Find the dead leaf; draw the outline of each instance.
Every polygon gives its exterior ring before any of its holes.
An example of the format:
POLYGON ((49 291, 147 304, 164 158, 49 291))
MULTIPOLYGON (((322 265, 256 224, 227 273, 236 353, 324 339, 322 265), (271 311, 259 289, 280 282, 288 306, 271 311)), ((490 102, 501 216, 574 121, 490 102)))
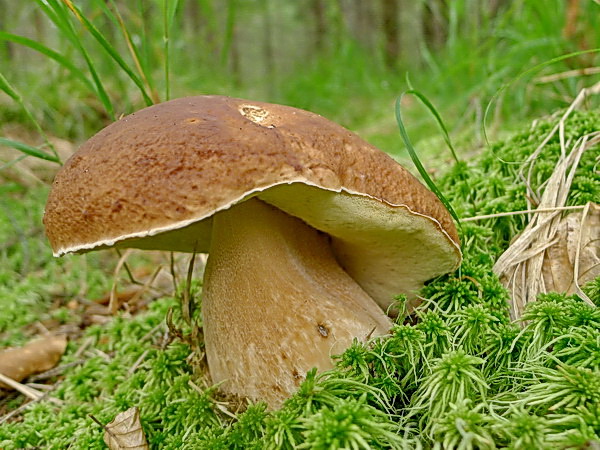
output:
POLYGON ((142 450, 149 449, 141 424, 138 407, 133 407, 118 414, 113 421, 105 426, 104 441, 111 450, 119 450, 123 449, 132 450, 142 450))
POLYGON ((570 214, 561 221, 557 231, 558 241, 546 250, 546 256, 542 267, 544 282, 547 290, 572 294, 577 292, 577 285, 582 285, 600 276, 600 205, 590 204, 589 210, 584 218, 583 211, 570 214), (575 281, 577 268, 577 284, 575 281))
MULTIPOLYGON (((0 373, 16 381, 20 381, 33 374, 45 371, 54 367, 59 361, 66 348, 68 338, 64 335, 51 335, 33 341, 22 347, 16 348, 12 348, 0 351, 0 373)), ((5 383, 0 383, 0 388, 8 389, 9 388, 5 383)))
MULTIPOLYGON (((135 287, 128 288, 122 291, 115 292, 115 300, 119 306, 119 307, 124 304, 136 297, 139 297, 140 293, 143 291, 141 287, 135 287)), ((92 301, 100 305, 109 305, 111 298, 111 293, 109 293, 92 301)), ((111 313, 107 309, 107 314, 111 313)))

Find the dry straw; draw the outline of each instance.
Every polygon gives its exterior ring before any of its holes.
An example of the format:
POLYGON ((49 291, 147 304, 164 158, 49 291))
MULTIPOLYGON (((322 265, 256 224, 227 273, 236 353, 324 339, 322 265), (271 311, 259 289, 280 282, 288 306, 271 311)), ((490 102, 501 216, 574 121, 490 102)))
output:
POLYGON ((535 151, 530 155, 521 168, 519 174, 528 188, 528 204, 527 213, 531 213, 531 219, 523 231, 500 257, 494 266, 494 270, 511 294, 511 318, 516 319, 520 318, 527 303, 533 302, 539 294, 554 290, 576 293, 593 306, 593 302, 580 290, 580 285, 600 275, 600 240, 598 223, 600 219, 600 207, 594 204, 580 205, 577 212, 565 215, 566 204, 573 179, 582 154, 600 144, 600 131, 581 136, 574 142, 565 139, 565 120, 591 95, 600 95, 600 82, 591 87, 582 90, 555 126, 535 151), (530 179, 536 163, 546 145, 556 133, 559 133, 561 152, 553 173, 537 193, 532 189, 530 179))

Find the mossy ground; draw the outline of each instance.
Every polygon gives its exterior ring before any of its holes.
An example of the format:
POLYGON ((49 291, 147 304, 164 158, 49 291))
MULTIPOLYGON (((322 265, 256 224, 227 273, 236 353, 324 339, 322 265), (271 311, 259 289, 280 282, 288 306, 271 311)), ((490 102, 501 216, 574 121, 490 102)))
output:
MULTIPOLYGON (((525 224, 525 216, 511 216, 464 223, 461 232, 465 259, 461 270, 433 281, 420 292, 427 301, 405 322, 396 324, 390 336, 365 345, 357 343, 339 357, 337 369, 327 374, 310 373, 302 387, 279 411, 267 412, 264 406, 221 398, 215 389, 202 385, 202 374, 194 373, 190 360, 202 343, 165 339, 167 309, 174 308, 175 324, 186 329, 177 312, 180 303, 174 297, 155 300, 143 314, 116 316, 109 324, 87 327, 80 338, 71 341, 62 364, 81 359, 77 352, 86 339, 89 345, 82 362, 59 375, 51 395, 63 402, 59 407, 43 400, 0 426, 0 448, 103 448, 102 430, 89 415, 106 424, 118 413, 134 405, 140 409, 143 426, 152 448, 398 448, 578 448, 600 439, 600 310, 573 296, 546 294, 527 309, 524 328, 509 320, 506 303, 510 299, 492 271, 493 262, 525 224)), ((0 345, 17 345, 29 340, 35 321, 80 325, 76 312, 66 306, 68 298, 83 293, 92 299, 110 290, 113 259, 102 254, 53 259, 41 234, 18 231, 38 229, 46 190, 23 191, 16 185, 4 185, 3 192, 0 258, 0 345)), ((456 165, 436 182, 462 217, 525 209, 524 186, 516 175, 519 166, 557 121, 549 118, 503 142, 493 145, 472 162, 456 165)), ((585 152, 574 180, 569 205, 600 200, 597 151, 585 152)), ((582 112, 573 114, 564 128, 569 139, 600 129, 600 113, 582 112)), ((550 174, 560 150, 558 136, 546 146, 534 178, 538 187, 550 174)), ((600 278, 584 287, 588 296, 600 306, 600 278)), ((24 398, 14 395, 1 405, 4 413, 21 405, 24 398)))

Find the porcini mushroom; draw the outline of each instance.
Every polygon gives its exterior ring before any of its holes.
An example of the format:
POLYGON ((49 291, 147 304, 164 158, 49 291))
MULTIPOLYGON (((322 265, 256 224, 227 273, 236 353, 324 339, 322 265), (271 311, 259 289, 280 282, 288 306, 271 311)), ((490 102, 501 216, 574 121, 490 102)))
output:
POLYGON ((318 115, 289 107, 218 96, 202 96, 178 99, 149 107, 113 123, 86 142, 67 162, 55 178, 43 219, 55 256, 110 247, 120 247, 210 253, 204 277, 202 312, 207 358, 212 379, 225 391, 265 401, 273 408, 295 390, 312 366, 322 370, 332 367, 331 356, 342 352, 355 338, 362 340, 387 333, 392 323, 384 312, 399 292, 412 297, 425 281, 458 268, 461 256, 456 230, 446 209, 435 196, 390 157, 342 127, 318 115))

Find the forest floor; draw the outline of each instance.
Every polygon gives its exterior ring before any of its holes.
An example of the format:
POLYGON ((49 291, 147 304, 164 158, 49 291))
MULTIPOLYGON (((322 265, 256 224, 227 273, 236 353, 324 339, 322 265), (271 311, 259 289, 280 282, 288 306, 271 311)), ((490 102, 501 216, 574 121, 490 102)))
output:
MULTIPOLYGON (((278 411, 268 412, 264 406, 222 396, 207 377, 200 336, 192 330, 200 324, 202 260, 196 264, 194 282, 187 284, 188 256, 132 251, 119 254, 109 251, 53 258, 40 223, 48 190, 46 166, 28 167, 1 183, 0 260, 0 348, 29 346, 37 356, 29 361, 31 376, 0 395, 0 448, 103 448, 105 436, 121 439, 120 431, 105 431, 117 414, 136 406, 143 434, 153 448, 333 448, 348 446, 412 448, 442 445, 446 448, 579 448, 600 440, 600 349, 597 338, 600 327, 600 279, 593 249, 597 247, 596 206, 600 201, 599 148, 600 114, 581 102, 571 111, 560 111, 535 121, 510 137, 479 151, 475 157, 435 170, 435 181, 463 221, 460 230, 464 259, 462 268, 427 285, 420 294, 426 301, 407 321, 396 323, 389 337, 354 346, 338 358, 338 369, 324 375, 309 373, 299 392, 278 411), (530 285, 502 285, 496 264, 520 237, 529 237, 523 248, 550 247, 560 240, 579 243, 576 259, 591 275, 571 295, 534 293, 530 285), (529 231, 548 210, 555 209, 555 225, 539 244, 529 231), (581 213, 577 236, 562 237, 561 220, 581 213), (196 306, 189 322, 181 316, 181 301, 186 291, 196 306), (552 194, 554 203, 548 203, 545 194, 554 185, 563 186, 552 194)), ((574 271, 572 257, 555 263, 540 263, 547 271, 574 271)), ((14 354, 5 359, 0 352, 0 367, 14 365, 14 354)), ((530 259, 521 251, 513 268, 530 259)))

